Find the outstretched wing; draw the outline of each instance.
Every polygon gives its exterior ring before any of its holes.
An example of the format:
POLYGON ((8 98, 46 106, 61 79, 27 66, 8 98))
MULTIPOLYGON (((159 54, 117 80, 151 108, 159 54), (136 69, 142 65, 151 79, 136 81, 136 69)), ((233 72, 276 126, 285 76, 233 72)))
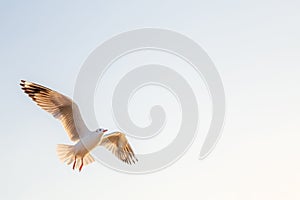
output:
POLYGON ((78 106, 69 98, 55 91, 40 85, 22 80, 20 84, 25 93, 43 109, 51 114, 56 118, 60 120, 62 124, 70 139, 75 142, 79 140, 79 135, 82 136, 89 133, 89 130, 82 119, 78 106), (76 126, 74 125, 76 120, 76 126))
POLYGON ((123 133, 119 132, 113 132, 113 133, 106 135, 104 135, 100 144, 102 146, 103 146, 113 153, 114 155, 124 162, 128 164, 131 164, 136 162, 137 161, 138 161, 128 141, 123 133))

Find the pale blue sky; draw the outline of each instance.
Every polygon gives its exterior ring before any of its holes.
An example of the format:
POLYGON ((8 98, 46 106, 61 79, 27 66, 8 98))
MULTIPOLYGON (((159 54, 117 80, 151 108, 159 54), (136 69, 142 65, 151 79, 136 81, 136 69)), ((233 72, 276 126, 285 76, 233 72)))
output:
POLYGON ((300 175, 299 146, 300 136, 299 116, 300 108, 299 80, 300 70, 300 27, 300 1, 257 1, 184 1, 180 2, 151 0, 146 2, 136 1, 79 1, 9 1, 0 3, 0 68, 2 97, 0 101, 1 140, 1 164, 0 199, 50 199, 66 197, 72 199, 118 199, 122 197, 126 199, 154 199, 158 198, 175 199, 299 199, 300 175), (213 60, 223 80, 227 98, 227 111, 226 122, 222 137, 213 153, 204 162, 197 159, 203 137, 199 137, 191 148, 183 158, 166 170, 153 174, 136 176, 121 174, 96 163, 88 167, 81 173, 74 173, 71 168, 60 163, 56 156, 55 147, 56 143, 69 143, 65 133, 58 122, 31 102, 22 92, 18 85, 20 79, 26 79, 47 85, 71 96, 80 67, 91 51, 108 38, 121 32, 143 27, 167 28, 184 34, 199 43, 213 60))

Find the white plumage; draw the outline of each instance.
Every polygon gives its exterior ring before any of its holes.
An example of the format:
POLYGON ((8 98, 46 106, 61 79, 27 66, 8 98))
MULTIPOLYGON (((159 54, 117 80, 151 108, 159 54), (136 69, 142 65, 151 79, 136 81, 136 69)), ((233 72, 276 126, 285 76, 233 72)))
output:
POLYGON ((69 98, 55 91, 43 86, 27 81, 21 80, 20 84, 25 93, 43 109, 50 113, 56 118, 60 120, 71 141, 76 142, 76 145, 57 144, 57 152, 59 159, 69 165, 73 162, 73 169, 79 169, 80 172, 83 166, 94 162, 94 158, 90 155, 90 151, 99 145, 103 146, 109 150, 121 160, 128 164, 135 163, 137 160, 132 149, 123 133, 119 132, 115 132, 105 135, 103 134, 108 130, 100 128, 93 132, 88 129, 81 116, 78 106, 69 98))

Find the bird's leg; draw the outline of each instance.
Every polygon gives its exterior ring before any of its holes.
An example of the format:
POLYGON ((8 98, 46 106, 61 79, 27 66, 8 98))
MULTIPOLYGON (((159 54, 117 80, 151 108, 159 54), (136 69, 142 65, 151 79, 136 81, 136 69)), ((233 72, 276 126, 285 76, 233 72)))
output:
POLYGON ((79 169, 79 173, 82 169, 83 165, 83 158, 81 158, 81 165, 79 169))
POLYGON ((75 169, 76 163, 76 155, 75 158, 73 166, 73 171, 75 169))

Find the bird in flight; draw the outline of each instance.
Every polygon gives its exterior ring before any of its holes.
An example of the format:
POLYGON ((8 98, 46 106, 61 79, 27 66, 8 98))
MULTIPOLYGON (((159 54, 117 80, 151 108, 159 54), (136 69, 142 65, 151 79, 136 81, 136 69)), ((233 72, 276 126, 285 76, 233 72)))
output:
POLYGON ((98 146, 102 146, 113 153, 119 159, 128 164, 134 163, 138 161, 131 147, 126 138, 125 134, 120 132, 113 132, 109 134, 105 134, 107 129, 100 128, 95 131, 90 131, 87 127, 82 118, 78 106, 70 98, 55 91, 41 85, 23 80, 22 79, 20 84, 24 92, 43 109, 51 114, 61 122, 71 141, 76 142, 74 145, 58 144, 57 147, 57 153, 60 160, 68 165, 73 164, 73 170, 78 168, 80 172, 83 166, 94 162, 94 159, 89 152, 98 146))

